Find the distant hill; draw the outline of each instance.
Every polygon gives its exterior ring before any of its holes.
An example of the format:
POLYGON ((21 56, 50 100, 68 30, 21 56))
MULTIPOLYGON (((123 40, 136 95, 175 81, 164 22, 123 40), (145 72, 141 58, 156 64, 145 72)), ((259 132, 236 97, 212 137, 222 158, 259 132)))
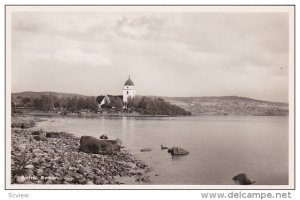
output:
MULTIPOLYGON (((284 116, 288 115, 289 111, 289 107, 288 103, 278 102, 272 102, 236 96, 214 96, 206 97, 208 96, 200 97, 172 97, 154 96, 150 96, 153 98, 161 98, 190 112, 194 115, 222 115, 245 116, 249 115, 252 116, 284 116)), ((79 97, 88 97, 88 96, 76 94, 69 93, 49 92, 41 92, 25 91, 27 92, 12 93, 12 98, 15 99, 18 97, 20 98, 29 97, 34 97, 36 98, 42 95, 48 95, 57 96, 58 98, 79 97)))
POLYGON ((272 102, 236 96, 222 96, 218 97, 214 96, 215 97, 161 97, 169 102, 178 106, 190 112, 194 115, 225 115, 248 116, 246 115, 255 116, 284 116, 288 115, 289 107, 288 103, 276 102, 272 102))
POLYGON ((79 97, 86 97, 88 96, 76 94, 70 93, 51 92, 49 91, 40 92, 28 91, 23 91, 25 92, 13 93, 11 94, 13 99, 16 99, 18 96, 19 98, 30 97, 37 98, 42 96, 43 95, 57 96, 58 98, 79 97))

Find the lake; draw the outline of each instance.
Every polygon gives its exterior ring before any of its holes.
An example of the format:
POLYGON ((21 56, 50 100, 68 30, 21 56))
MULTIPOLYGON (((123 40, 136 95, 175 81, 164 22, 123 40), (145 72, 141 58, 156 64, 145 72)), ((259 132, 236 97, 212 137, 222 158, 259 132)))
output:
POLYGON ((110 117, 88 118, 53 117, 49 118, 37 124, 37 128, 53 131, 62 131, 72 133, 77 136, 89 135, 98 138, 103 134, 107 134, 110 139, 120 138, 128 151, 151 167, 150 177, 151 181, 150 184, 209 185, 229 185, 234 184, 231 178, 240 173, 245 173, 259 185, 284 185, 288 184, 288 117, 231 117, 227 116, 221 117, 204 117, 199 117, 110 117), (190 155, 173 157, 165 150, 161 150, 161 145, 169 147, 176 146, 181 147, 189 151, 190 155), (140 152, 144 148, 152 148, 151 152, 140 152))

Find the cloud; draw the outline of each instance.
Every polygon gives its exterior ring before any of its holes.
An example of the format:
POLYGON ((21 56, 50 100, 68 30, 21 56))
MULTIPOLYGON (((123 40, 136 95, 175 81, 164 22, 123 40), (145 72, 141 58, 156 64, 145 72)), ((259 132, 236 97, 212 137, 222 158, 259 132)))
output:
POLYGON ((53 59, 66 63, 70 64, 74 63, 79 64, 85 64, 93 66, 100 66, 98 65, 105 66, 110 66, 112 65, 112 61, 107 58, 102 56, 95 53, 87 52, 82 51, 82 50, 75 46, 72 46, 65 49, 62 49, 55 53, 53 57, 53 59))
POLYGON ((123 17, 116 22, 116 33, 120 36, 127 37, 133 39, 160 39, 161 35, 161 33, 167 24, 166 23, 167 18, 162 18, 164 17, 153 15, 147 15, 136 17, 131 18, 127 17, 123 17))
POLYGON ((152 12, 150 13, 134 12, 20 12, 13 15, 12 37, 13 79, 13 89, 18 90, 33 90, 38 85, 48 91, 50 86, 47 80, 47 73, 56 77, 56 83, 51 83, 52 91, 56 89, 75 92, 73 86, 79 80, 87 82, 76 87, 78 93, 97 95, 97 93, 111 93, 118 94, 129 73, 137 84, 139 94, 183 96, 222 95, 240 95, 275 100, 286 100, 288 88, 288 53, 288 15, 284 13, 175 13, 152 12), (270 80, 267 85, 265 80, 270 80))

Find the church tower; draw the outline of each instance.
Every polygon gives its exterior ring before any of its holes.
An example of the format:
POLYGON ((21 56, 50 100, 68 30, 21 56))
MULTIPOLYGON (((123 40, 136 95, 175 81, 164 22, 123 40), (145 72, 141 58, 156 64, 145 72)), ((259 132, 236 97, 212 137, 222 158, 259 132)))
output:
POLYGON ((129 77, 127 81, 125 83, 123 90, 123 101, 127 103, 128 97, 134 98, 135 96, 136 91, 135 88, 133 81, 130 78, 130 74, 129 77))

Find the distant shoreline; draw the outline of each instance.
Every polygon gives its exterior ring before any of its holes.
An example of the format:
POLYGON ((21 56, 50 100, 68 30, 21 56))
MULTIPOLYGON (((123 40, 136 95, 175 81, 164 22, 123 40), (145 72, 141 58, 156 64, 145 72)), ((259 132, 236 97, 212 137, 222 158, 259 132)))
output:
POLYGON ((184 117, 184 115, 151 115, 133 114, 104 114, 96 113, 80 114, 74 113, 70 114, 70 113, 66 115, 62 115, 57 113, 46 113, 40 112, 42 113, 12 113, 12 116, 26 116, 49 117, 72 117, 81 118, 92 117, 90 118, 97 117, 184 117))

